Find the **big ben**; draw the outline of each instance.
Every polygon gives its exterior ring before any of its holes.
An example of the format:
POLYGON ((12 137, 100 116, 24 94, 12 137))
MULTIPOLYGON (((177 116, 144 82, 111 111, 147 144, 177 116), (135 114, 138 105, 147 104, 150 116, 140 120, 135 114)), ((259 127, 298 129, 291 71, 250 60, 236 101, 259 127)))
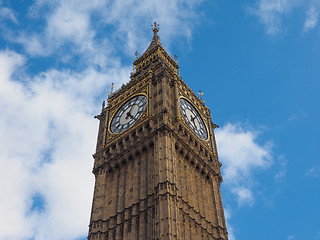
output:
POLYGON ((189 240, 228 239, 220 188, 222 180, 214 133, 216 125, 212 122, 210 110, 206 107, 204 103, 186 84, 181 78, 177 61, 171 58, 162 46, 158 35, 159 27, 154 23, 152 40, 146 51, 133 62, 134 70, 131 75, 128 83, 109 95, 107 105, 103 104, 101 112, 97 117, 100 122, 93 171, 95 178, 95 184, 88 239, 123 240, 189 240))

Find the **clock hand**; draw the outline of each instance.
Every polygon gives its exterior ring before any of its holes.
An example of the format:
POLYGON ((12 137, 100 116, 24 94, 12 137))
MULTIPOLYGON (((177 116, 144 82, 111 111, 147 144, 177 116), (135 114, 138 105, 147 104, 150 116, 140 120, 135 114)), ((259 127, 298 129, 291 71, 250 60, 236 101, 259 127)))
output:
POLYGON ((195 121, 195 115, 194 117, 191 115, 190 114, 191 121, 196 129, 197 129, 196 125, 194 119, 195 121))
POLYGON ((130 112, 127 112, 127 114, 125 118, 127 120, 130 116, 130 118, 134 118, 133 117, 130 112))
POLYGON ((130 109, 127 113, 127 116, 125 117, 126 121, 130 116, 131 120, 133 117, 131 113, 132 109, 134 105, 132 105, 130 109))

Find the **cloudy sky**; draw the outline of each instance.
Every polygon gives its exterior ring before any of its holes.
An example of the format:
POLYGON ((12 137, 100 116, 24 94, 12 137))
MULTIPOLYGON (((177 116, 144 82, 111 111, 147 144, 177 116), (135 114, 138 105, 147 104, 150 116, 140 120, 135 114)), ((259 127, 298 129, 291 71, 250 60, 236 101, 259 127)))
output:
POLYGON ((156 20, 160 25, 161 42, 171 56, 177 54, 182 77, 194 91, 203 90, 206 104, 211 110, 213 122, 220 126, 216 134, 224 181, 222 185, 223 200, 228 224, 230 240, 291 240, 320 239, 320 163, 319 159, 320 77, 320 0, 243 0, 237 1, 215 0, 90 0, 0 0, 0 236, 0 240, 30 239, 41 240, 86 239, 93 191, 94 177, 91 172, 98 128, 98 121, 92 117, 100 113, 102 100, 106 99, 112 81, 118 87, 129 80, 135 50, 142 54, 152 39, 151 24, 156 20))

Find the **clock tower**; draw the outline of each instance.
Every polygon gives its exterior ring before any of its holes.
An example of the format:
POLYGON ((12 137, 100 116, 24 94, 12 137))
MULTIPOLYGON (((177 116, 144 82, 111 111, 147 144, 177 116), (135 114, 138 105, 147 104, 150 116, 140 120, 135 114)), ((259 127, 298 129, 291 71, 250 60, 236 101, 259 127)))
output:
POLYGON ((128 83, 109 95, 107 106, 103 104, 101 113, 97 117, 100 121, 93 171, 95 178, 95 184, 88 239, 121 240, 168 240, 203 240, 214 239, 227 240, 228 238, 221 196, 220 187, 222 180, 214 133, 216 125, 212 123, 210 111, 191 89, 185 83, 180 76, 178 63, 170 57, 160 43, 157 23, 153 28, 153 38, 148 48, 141 56, 136 58, 133 64, 134 68, 128 83))

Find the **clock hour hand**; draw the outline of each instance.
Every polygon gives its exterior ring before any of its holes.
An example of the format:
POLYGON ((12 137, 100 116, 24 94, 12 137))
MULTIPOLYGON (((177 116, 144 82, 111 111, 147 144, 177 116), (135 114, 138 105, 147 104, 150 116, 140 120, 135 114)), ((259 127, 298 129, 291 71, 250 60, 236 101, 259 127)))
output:
POLYGON ((130 112, 127 112, 127 114, 125 118, 127 120, 130 116, 130 118, 134 118, 133 117, 130 112))
POLYGON ((190 115, 191 121, 193 124, 195 129, 197 129, 195 122, 195 120, 196 116, 194 116, 190 115))
POLYGON ((126 120, 130 117, 132 120, 134 116, 132 116, 131 112, 134 105, 132 105, 130 109, 127 113, 127 114, 125 118, 126 120))

